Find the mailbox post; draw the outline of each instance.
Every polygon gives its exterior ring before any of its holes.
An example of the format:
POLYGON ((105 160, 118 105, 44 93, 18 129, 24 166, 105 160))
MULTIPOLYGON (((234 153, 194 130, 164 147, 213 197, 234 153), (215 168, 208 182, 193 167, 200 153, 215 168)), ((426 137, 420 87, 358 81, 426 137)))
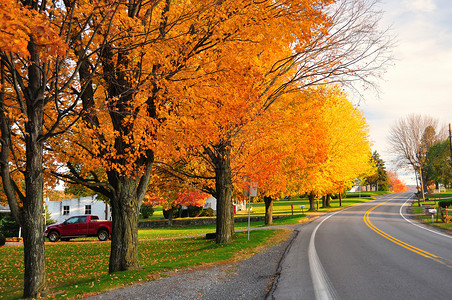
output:
POLYGON ((437 210, 435 209, 430 209, 428 210, 431 215, 432 219, 432 223, 434 223, 434 216, 437 212, 437 210))

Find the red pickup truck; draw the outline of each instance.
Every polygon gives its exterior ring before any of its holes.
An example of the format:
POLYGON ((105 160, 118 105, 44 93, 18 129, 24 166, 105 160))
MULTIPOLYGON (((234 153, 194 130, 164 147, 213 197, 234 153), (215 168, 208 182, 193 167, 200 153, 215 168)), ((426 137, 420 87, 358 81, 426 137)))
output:
POLYGON ((66 241, 72 238, 84 237, 89 236, 97 236, 100 241, 106 241, 109 237, 111 233, 112 229, 112 221, 107 221, 99 220, 99 217, 95 215, 82 215, 80 216, 74 216, 69 218, 60 224, 52 225, 46 227, 45 233, 48 239, 52 242, 56 242, 61 238, 62 241, 66 241))

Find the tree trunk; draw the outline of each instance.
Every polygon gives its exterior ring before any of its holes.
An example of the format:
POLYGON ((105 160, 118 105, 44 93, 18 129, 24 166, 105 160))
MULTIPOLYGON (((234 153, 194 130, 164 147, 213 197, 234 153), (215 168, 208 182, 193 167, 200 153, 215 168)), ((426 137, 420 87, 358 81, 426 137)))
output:
POLYGON ((112 216, 112 235, 111 250, 109 268, 110 273, 121 271, 137 269, 139 267, 138 258, 138 228, 139 208, 141 204, 141 199, 137 195, 137 180, 129 177, 118 177, 116 194, 111 198, 112 216))
POLYGON ((31 39, 28 47, 32 61, 36 62, 28 68, 29 80, 29 85, 26 92, 27 93, 26 102, 28 116, 28 120, 25 125, 26 134, 25 137, 26 159, 25 182, 25 197, 23 200, 23 214, 22 218, 24 245, 24 298, 33 298, 43 296, 46 290, 45 250, 44 246, 43 223, 43 142, 42 138, 43 134, 44 105, 44 91, 41 81, 41 71, 39 68, 39 57, 37 47, 31 39))
POLYGON ((327 202, 326 197, 328 196, 324 195, 323 195, 321 199, 322 199, 322 208, 326 208, 327 206, 327 202))
POLYGON ((217 201, 216 233, 216 243, 220 244, 232 242, 234 231, 234 218, 233 213, 232 192, 231 169, 230 146, 228 145, 218 147, 215 162, 215 176, 216 182, 215 182, 217 201))
POLYGON ((331 194, 327 194, 325 197, 325 207, 331 207, 331 194))
POLYGON ((310 192, 309 196, 308 194, 309 202, 309 211, 316 211, 315 204, 316 206, 315 201, 315 196, 314 192, 310 192))
POLYGON ((422 166, 419 167, 420 184, 421 188, 421 192, 422 200, 425 201, 425 195, 424 184, 423 175, 422 166))
POLYGON ((339 196, 339 205, 341 208, 342 204, 342 194, 340 191, 339 196))
POLYGON ((29 298, 43 296, 46 290, 45 254, 43 228, 43 172, 42 168, 43 162, 43 146, 42 142, 38 141, 42 133, 42 115, 43 111, 37 108, 28 115, 30 119, 27 126, 27 130, 30 134, 26 136, 26 147, 27 151, 25 179, 26 193, 23 205, 23 214, 22 218, 24 245, 24 264, 25 268, 24 275, 24 298, 29 298))
POLYGON ((269 196, 265 196, 264 198, 265 206, 265 225, 269 225, 273 224, 272 220, 273 220, 272 216, 273 208, 273 198, 269 196))
POLYGON ((168 226, 172 226, 173 224, 173 217, 174 207, 171 207, 168 211, 168 226))

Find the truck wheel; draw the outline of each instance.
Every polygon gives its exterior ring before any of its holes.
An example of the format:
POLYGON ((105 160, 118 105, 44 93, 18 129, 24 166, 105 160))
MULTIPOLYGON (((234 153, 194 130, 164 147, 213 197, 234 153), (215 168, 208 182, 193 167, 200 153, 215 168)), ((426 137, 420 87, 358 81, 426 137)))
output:
POLYGON ((48 237, 49 241, 53 242, 57 242, 59 240, 60 236, 58 232, 56 231, 51 231, 48 235, 48 237))
POLYGON ((106 241, 108 239, 109 235, 108 231, 104 229, 100 229, 102 230, 99 230, 97 235, 99 240, 102 241, 106 241))

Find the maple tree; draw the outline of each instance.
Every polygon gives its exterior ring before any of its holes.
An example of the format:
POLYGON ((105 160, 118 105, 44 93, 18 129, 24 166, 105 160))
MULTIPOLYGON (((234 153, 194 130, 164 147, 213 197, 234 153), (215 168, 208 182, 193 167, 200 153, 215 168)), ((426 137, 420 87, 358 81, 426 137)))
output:
MULTIPOLYGON (((296 178, 295 185, 298 190, 303 191, 309 195, 310 205, 310 210, 315 210, 315 197, 335 193, 341 193, 346 186, 357 177, 369 169, 370 147, 367 124, 361 112, 350 103, 345 94, 336 87, 331 87, 314 90, 310 97, 318 97, 323 100, 322 114, 318 116, 324 120, 319 126, 323 124, 323 129, 326 135, 325 143, 326 145, 326 159, 319 163, 315 164, 311 164, 309 168, 300 169, 299 174, 296 178)), ((325 201, 324 205, 329 205, 325 201)))
POLYGON ((245 163, 241 169, 241 173, 250 176, 251 180, 257 182, 259 187, 259 194, 265 201, 265 224, 272 224, 272 212, 273 200, 287 196, 299 195, 299 190, 290 187, 299 170, 312 167, 326 159, 326 147, 324 126, 321 126, 317 114, 321 113, 322 105, 318 98, 307 97, 307 93, 293 93, 288 97, 272 106, 266 113, 249 131, 244 130, 247 137, 253 136, 244 159, 245 163))
MULTIPOLYGON (((72 37, 85 31, 86 26, 72 27, 73 15, 57 6, 53 2, 25 0, 21 1, 7 0, 0 2, 0 70, 1 76, 0 111, 1 151, 0 156, 2 185, 13 216, 23 229, 24 245, 24 297, 38 297, 46 292, 43 226, 43 186, 50 187, 56 183, 49 172, 55 167, 55 159, 48 149, 50 141, 67 130, 77 119, 82 109, 79 96, 72 91, 78 87, 76 75, 80 65, 67 50, 75 42, 72 37)), ((85 15, 89 16, 93 9, 91 5, 85 7, 85 15)), ((83 50, 79 54, 86 57, 87 52, 83 50)))
POLYGON ((390 190, 396 193, 405 192, 406 192, 408 188, 404 182, 399 179, 397 173, 393 170, 389 170, 388 172, 387 170, 389 186, 390 190))

